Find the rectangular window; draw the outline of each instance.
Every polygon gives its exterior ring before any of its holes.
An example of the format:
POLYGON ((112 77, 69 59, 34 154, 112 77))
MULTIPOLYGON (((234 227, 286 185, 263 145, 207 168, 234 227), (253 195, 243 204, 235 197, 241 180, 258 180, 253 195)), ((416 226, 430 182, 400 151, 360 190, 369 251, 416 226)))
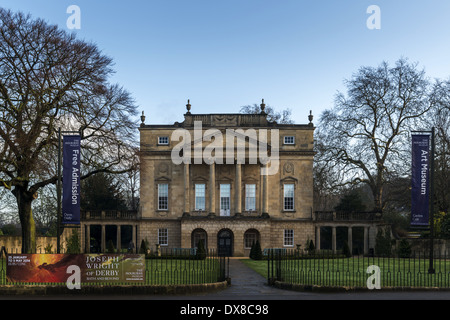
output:
POLYGON ((220 215, 223 216, 230 216, 230 184, 220 184, 220 215))
POLYGON ((168 229, 166 228, 160 228, 162 229, 158 229, 158 244, 162 246, 167 246, 168 244, 168 229))
POLYGON ((255 211, 256 209, 256 185, 254 184, 246 184, 245 187, 245 207, 246 211, 255 211))
POLYGON ((284 184, 284 210, 290 211, 288 210, 294 210, 294 184, 284 184))
POLYGON ((284 232, 284 246, 289 247, 290 247, 294 246, 294 230, 292 229, 285 229, 284 232))
POLYGON ((167 136, 162 136, 158 137, 158 145, 169 145, 169 137, 167 136))
POLYGON ((158 184, 158 210, 168 210, 168 184, 158 184))
POLYGON ((295 143, 295 136, 284 136, 284 144, 294 145, 295 143))
POLYGON ((205 210, 205 184, 195 184, 195 210, 205 210))

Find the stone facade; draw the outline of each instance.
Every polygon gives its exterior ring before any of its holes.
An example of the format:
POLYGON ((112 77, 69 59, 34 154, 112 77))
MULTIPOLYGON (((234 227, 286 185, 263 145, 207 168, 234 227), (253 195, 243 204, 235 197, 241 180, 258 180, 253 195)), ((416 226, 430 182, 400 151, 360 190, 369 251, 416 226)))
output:
POLYGON ((310 114, 308 124, 279 124, 268 121, 262 102, 260 114, 191 114, 189 102, 182 122, 158 125, 146 125, 144 114, 140 128, 140 208, 138 212, 118 212, 114 211, 86 212, 82 214, 81 233, 82 251, 87 252, 105 252, 112 242, 115 250, 137 252, 143 240, 152 248, 195 248, 202 239, 208 249, 216 250, 219 254, 237 256, 248 256, 252 244, 258 240, 263 248, 306 248, 307 242, 312 241, 317 249, 336 251, 343 248, 343 242, 348 242, 350 250, 357 254, 369 254, 375 246, 375 238, 379 226, 384 226, 380 216, 374 213, 354 213, 314 212, 313 203, 313 160, 314 128, 310 114))
POLYGON ((252 242, 259 240, 262 248, 296 248, 299 244, 304 247, 307 241, 315 239, 313 208, 313 139, 314 127, 312 123, 304 124, 279 124, 268 121, 262 104, 261 114, 190 114, 190 104, 182 122, 171 125, 145 125, 143 120, 140 130, 140 159, 141 163, 140 182, 140 207, 137 241, 147 240, 151 244, 159 244, 163 247, 174 248, 193 248, 201 238, 209 249, 215 249, 222 253, 237 256, 247 256, 252 242))

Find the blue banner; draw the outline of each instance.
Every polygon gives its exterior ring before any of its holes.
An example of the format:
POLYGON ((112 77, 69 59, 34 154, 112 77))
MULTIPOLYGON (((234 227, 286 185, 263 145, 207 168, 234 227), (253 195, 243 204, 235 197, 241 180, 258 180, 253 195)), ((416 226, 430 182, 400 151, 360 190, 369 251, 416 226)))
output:
POLYGON ((416 226, 429 226, 429 220, 430 180, 430 135, 412 135, 412 189, 411 194, 412 198, 411 207, 411 225, 416 226))
POLYGON ((62 210, 62 224, 79 224, 80 222, 80 166, 80 145, 81 137, 79 136, 72 135, 68 136, 63 136, 63 187, 62 210))

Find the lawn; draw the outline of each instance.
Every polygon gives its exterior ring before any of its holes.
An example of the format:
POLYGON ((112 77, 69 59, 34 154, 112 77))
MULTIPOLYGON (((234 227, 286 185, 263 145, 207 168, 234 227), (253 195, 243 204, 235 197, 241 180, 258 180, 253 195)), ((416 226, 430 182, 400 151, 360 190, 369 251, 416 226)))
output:
POLYGON ((429 267, 429 259, 377 258, 369 258, 356 257, 352 258, 326 259, 297 259, 283 260, 277 263, 274 261, 268 264, 267 260, 240 260, 245 264, 266 278, 268 271, 271 278, 278 278, 285 282, 299 284, 329 286, 351 286, 366 287, 368 278, 373 274, 373 271, 368 273, 368 266, 377 266, 380 273, 380 282, 381 286, 390 287, 435 287, 450 288, 450 260, 442 259, 435 260, 433 263, 435 273, 431 275, 428 271, 429 267))
POLYGON ((243 260, 239 260, 249 267, 254 270, 265 278, 267 279, 267 271, 268 267, 267 264, 267 260, 259 260, 245 259, 241 259, 243 260))
POLYGON ((182 259, 146 259, 146 284, 195 284, 216 282, 218 281, 220 268, 219 260, 215 259, 196 260, 182 259))

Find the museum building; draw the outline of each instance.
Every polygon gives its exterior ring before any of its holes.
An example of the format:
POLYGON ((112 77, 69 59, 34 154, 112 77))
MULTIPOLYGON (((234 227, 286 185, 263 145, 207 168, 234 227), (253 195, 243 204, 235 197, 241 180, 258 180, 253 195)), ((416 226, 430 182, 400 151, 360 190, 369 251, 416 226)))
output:
POLYGON ((176 248, 195 248, 201 239, 208 249, 216 249, 220 255, 248 256, 252 244, 258 239, 262 248, 277 247, 295 248, 296 244, 305 244, 307 240, 314 238, 313 214, 313 124, 279 124, 268 121, 263 100, 260 114, 192 114, 188 103, 183 122, 166 125, 147 125, 142 123, 140 129, 140 202, 141 210, 140 236, 147 239, 149 243, 158 243, 161 247, 176 248))
POLYGON ((354 232, 359 238, 360 253, 367 254, 373 245, 379 219, 366 214, 341 215, 334 213, 314 213, 313 208, 313 189, 314 127, 311 111, 308 117, 309 122, 304 124, 281 124, 269 121, 263 99, 258 114, 195 114, 190 112, 191 106, 188 99, 184 121, 171 124, 145 124, 145 115, 141 115, 140 136, 140 208, 138 212, 84 212, 82 218, 82 245, 85 252, 104 252, 109 239, 113 241, 116 250, 137 252, 143 239, 153 250, 156 246, 160 248, 196 248, 201 239, 208 249, 215 249, 220 255, 237 256, 248 256, 253 243, 259 241, 262 248, 282 248, 305 249, 308 241, 312 240, 316 248, 335 250, 343 246, 337 242, 337 234, 345 232, 351 250, 356 243, 352 236, 354 232))

